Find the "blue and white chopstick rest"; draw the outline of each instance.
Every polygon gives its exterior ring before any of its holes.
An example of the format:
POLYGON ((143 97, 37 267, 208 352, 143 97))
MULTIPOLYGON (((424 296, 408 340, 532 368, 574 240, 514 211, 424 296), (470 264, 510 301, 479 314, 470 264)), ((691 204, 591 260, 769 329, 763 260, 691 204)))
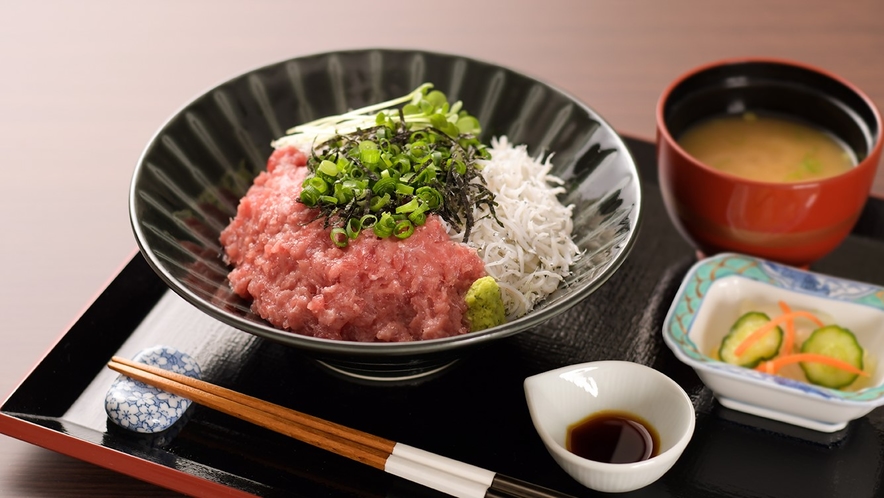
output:
MULTIPOLYGON (((105 410, 110 420, 115 424, 125 429, 144 434, 155 434, 167 430, 182 418, 192 403, 189 399, 169 393, 122 375, 120 375, 109 388, 105 401, 105 410)), ((140 351, 133 360, 198 379, 201 379, 201 369, 192 357, 171 347, 157 346, 140 351)))

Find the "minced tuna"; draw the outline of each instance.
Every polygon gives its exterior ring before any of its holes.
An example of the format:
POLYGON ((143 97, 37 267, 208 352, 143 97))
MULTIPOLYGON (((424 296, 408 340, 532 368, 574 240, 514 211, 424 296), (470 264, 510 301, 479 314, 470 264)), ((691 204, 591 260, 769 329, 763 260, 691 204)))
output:
POLYGON ((296 201, 307 173, 305 154, 294 146, 277 149, 268 160, 267 171, 260 174, 239 205, 237 214, 220 236, 228 262, 235 267, 228 275, 232 289, 241 296, 252 299, 252 310, 277 327, 301 334, 335 340, 396 342, 442 338, 469 332, 464 297, 472 282, 486 275, 484 263, 473 248, 452 240, 437 217, 431 216, 406 239, 376 237, 370 230, 365 230, 345 248, 338 248, 330 239, 330 232, 316 211, 296 201))

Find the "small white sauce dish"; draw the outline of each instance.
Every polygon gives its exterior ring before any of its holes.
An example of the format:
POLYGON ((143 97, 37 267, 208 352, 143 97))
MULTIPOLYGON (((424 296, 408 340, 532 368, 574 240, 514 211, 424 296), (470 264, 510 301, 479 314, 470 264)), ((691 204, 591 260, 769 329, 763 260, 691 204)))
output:
POLYGON ((590 489, 606 492, 627 492, 644 487, 657 480, 670 469, 683 452, 693 434, 695 423, 694 407, 689 397, 677 383, 655 369, 636 363, 624 361, 598 361, 563 367, 529 377, 524 382, 526 398, 533 424, 551 456, 573 478, 590 489), (615 410, 634 414, 648 422, 658 432, 660 439, 659 453, 646 460, 634 463, 606 463, 583 458, 569 451, 566 446, 568 428, 598 411, 615 410))
POLYGON ((884 350, 884 288, 803 270, 762 259, 735 253, 724 253, 698 261, 687 273, 669 310, 663 326, 663 339, 678 359, 693 368, 721 405, 736 410, 827 433, 843 429, 849 421, 859 418, 884 402, 884 375, 880 363, 884 350), (727 364, 711 357, 737 318, 751 308, 761 311, 778 313, 778 301, 784 301, 794 310, 812 311, 827 323, 835 323, 852 331, 867 354, 866 362, 873 364, 870 377, 863 380, 864 385, 853 390, 837 390, 813 385, 803 381, 727 364))

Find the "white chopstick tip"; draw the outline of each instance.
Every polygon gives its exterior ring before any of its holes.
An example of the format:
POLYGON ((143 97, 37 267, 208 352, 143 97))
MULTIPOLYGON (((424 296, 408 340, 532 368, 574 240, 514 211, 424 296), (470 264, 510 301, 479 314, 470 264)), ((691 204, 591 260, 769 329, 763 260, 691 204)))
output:
POLYGON ((485 469, 411 446, 401 443, 396 443, 391 454, 405 459, 416 462, 425 466, 438 469, 449 474, 454 475, 483 484, 487 487, 491 485, 495 477, 495 473, 485 469))
POLYGON ((387 458, 384 470, 388 473, 448 494, 457 498, 484 498, 490 485, 481 483, 471 479, 447 472, 401 456, 396 455, 395 451, 387 458))

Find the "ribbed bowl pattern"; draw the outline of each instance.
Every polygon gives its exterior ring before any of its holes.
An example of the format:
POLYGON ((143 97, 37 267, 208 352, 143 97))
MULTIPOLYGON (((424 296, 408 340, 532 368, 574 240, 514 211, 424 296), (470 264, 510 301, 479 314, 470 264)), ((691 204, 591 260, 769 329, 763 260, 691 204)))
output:
POLYGON ((143 256, 176 293, 214 318, 245 331, 301 349, 335 367, 351 373, 385 377, 399 377, 429 372, 459 357, 462 350, 528 329, 572 307, 607 280, 624 260, 636 236, 639 220, 641 192, 635 164, 620 137, 593 110, 561 91, 522 74, 491 64, 458 56, 407 50, 369 49, 320 54, 288 60, 247 72, 215 87, 183 107, 154 135, 136 166, 130 190, 130 218, 143 256), (587 253, 574 268, 573 276, 554 294, 525 317, 502 326, 454 338, 422 342, 390 344, 363 344, 318 339, 278 330, 250 311, 249 303, 231 292, 218 238, 254 178, 266 165, 271 141, 299 123, 406 94, 422 82, 431 82, 479 118, 486 143, 493 136, 507 135, 513 143, 526 144, 533 155, 553 154, 554 174, 565 179, 568 192, 561 200, 575 205, 575 240, 587 253))

